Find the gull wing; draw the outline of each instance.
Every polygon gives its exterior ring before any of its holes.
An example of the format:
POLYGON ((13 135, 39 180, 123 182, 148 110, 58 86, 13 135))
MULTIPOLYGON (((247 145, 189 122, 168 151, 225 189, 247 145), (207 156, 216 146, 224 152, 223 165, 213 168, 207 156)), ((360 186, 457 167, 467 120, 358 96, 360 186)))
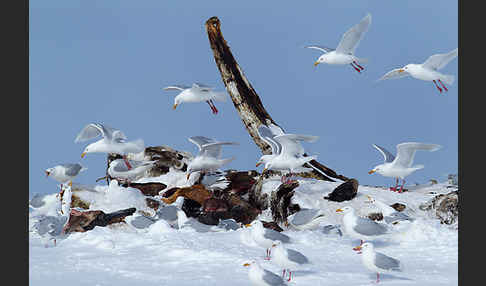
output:
POLYGON ((309 46, 305 46, 305 48, 316 49, 326 53, 333 51, 334 51, 334 49, 323 46, 317 45, 313 45, 309 46))
POLYGON ((299 264, 302 264, 309 263, 309 262, 308 258, 301 253, 292 249, 287 249, 287 252, 289 260, 295 262, 299 264))
POLYGON ((391 71, 382 76, 378 81, 389 79, 396 79, 408 76, 410 76, 411 75, 407 72, 403 70, 402 72, 399 71, 403 69, 401 68, 396 68, 398 69, 394 69, 391 71))
POLYGON ((282 146, 280 153, 283 154, 285 153, 290 156, 294 156, 299 157, 304 154, 304 149, 298 141, 314 142, 320 137, 316 136, 306 135, 288 134, 281 135, 274 136, 274 140, 278 142, 282 146))
POLYGON ((84 127, 78 135, 75 140, 76 144, 78 142, 86 141, 96 137, 100 135, 105 138, 109 140, 111 140, 113 136, 113 133, 115 133, 115 138, 121 138, 126 139, 126 136, 120 131, 116 129, 97 123, 90 123, 84 127))
POLYGON ((441 69, 445 66, 451 61, 458 56, 458 48, 455 49, 448 53, 439 54, 435 54, 429 57, 422 65, 423 67, 428 68, 433 70, 437 70, 441 69))
POLYGON ((367 31, 371 22, 371 15, 367 14, 361 21, 361 22, 357 24, 344 33, 339 44, 336 49, 336 52, 347 54, 354 54, 355 50, 363 36, 367 31))
POLYGON ((400 261, 379 252, 375 252, 374 264, 379 268, 381 269, 392 270, 399 270, 400 268, 400 261))
POLYGON ((62 164, 61 167, 62 165, 65 169, 65 174, 68 176, 75 176, 81 171, 82 167, 79 163, 71 164, 73 163, 68 163, 66 164, 62 164))
POLYGON ((257 130, 259 137, 269 145, 270 145, 272 152, 272 154, 279 154, 281 150, 281 146, 274 138, 276 135, 273 134, 270 128, 265 125, 260 125, 257 130))
POLYGON ((216 142, 213 139, 202 136, 194 136, 187 139, 194 144, 198 146, 198 150, 200 151, 202 150, 202 146, 206 144, 216 142))
POLYGON ((352 228, 358 233, 369 236, 378 235, 379 235, 387 233, 387 228, 383 225, 375 222, 369 219, 360 217, 357 217, 357 224, 352 228))
POLYGON ((282 242, 283 243, 287 243, 290 241, 290 237, 286 235, 271 229, 265 228, 264 227, 263 237, 267 239, 275 241, 276 240, 278 240, 282 242))
POLYGON ((239 145, 239 143, 233 142, 214 142, 212 143, 208 143, 201 146, 200 155, 204 155, 210 157, 219 158, 221 157, 222 149, 222 145, 239 145))
POLYGON ((188 89, 191 87, 184 85, 170 85, 172 86, 168 86, 162 89, 165 90, 177 90, 182 91, 186 89, 188 89))
POLYGON ((213 88, 210 86, 200 83, 196 83, 198 82, 194 83, 193 82, 193 87, 198 88, 202 91, 211 91, 213 88))
POLYGON ((384 161, 387 163, 392 162, 395 158, 396 157, 384 148, 375 144, 373 144, 373 148, 374 147, 379 151, 381 152, 384 157, 384 161))
POLYGON ((264 282, 268 285, 275 286, 281 285, 285 285, 283 280, 282 277, 279 276, 265 269, 263 269, 263 273, 262 278, 264 282))
POLYGON ((418 150, 431 151, 435 151, 441 148, 441 146, 436 144, 431 144, 412 142, 407 142, 405 143, 401 143, 396 146, 397 150, 397 154, 395 164, 407 168, 412 166, 415 153, 418 150))

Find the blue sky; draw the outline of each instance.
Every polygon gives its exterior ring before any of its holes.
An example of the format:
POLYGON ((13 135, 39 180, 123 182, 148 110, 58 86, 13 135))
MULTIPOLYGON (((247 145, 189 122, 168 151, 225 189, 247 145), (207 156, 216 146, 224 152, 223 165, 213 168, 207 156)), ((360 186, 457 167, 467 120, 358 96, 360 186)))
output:
POLYGON ((95 185, 95 179, 105 175, 106 154, 89 154, 81 160, 80 155, 87 143, 74 143, 75 136, 87 123, 100 122, 122 130, 131 139, 143 138, 147 146, 164 144, 180 150, 196 153, 196 147, 186 139, 198 135, 239 142, 240 146, 229 146, 223 150, 224 157, 237 156, 226 168, 253 169, 261 154, 244 127, 231 101, 215 103, 220 112, 215 117, 206 104, 184 104, 172 111, 174 92, 166 92, 160 89, 168 85, 202 82, 223 90, 224 86, 215 63, 204 26, 205 21, 212 16, 220 17, 223 34, 237 60, 271 116, 286 132, 321 136, 317 142, 303 145, 308 153, 317 155, 319 161, 341 174, 358 179, 361 184, 382 185, 394 183, 394 179, 366 173, 383 160, 381 154, 372 147, 373 142, 395 153, 395 145, 406 140, 440 144, 444 148, 435 152, 417 152, 414 164, 424 164, 425 168, 409 176, 406 181, 424 183, 433 178, 442 180, 450 173, 458 173, 458 58, 448 64, 441 72, 456 75, 456 80, 447 93, 440 95, 432 83, 408 78, 376 82, 385 72, 409 63, 421 63, 432 54, 448 52, 458 46, 458 18, 457 1, 170 1, 48 1, 30 0, 29 34, 29 193, 51 193, 58 190, 55 181, 46 178, 43 170, 63 162, 79 162, 89 169, 77 177, 75 182, 95 185), (370 59, 361 75, 348 66, 313 65, 320 52, 302 47, 313 43, 335 48, 344 32, 363 18, 368 13, 372 13, 372 25, 356 50, 356 56, 370 59))

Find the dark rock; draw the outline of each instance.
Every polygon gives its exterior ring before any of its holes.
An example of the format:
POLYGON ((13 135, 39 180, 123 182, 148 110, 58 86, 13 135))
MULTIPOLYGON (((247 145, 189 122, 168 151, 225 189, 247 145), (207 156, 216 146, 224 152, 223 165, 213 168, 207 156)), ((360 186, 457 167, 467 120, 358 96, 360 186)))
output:
POLYGON ((159 195, 159 192, 163 190, 167 187, 165 184, 156 182, 151 182, 147 183, 130 183, 129 186, 126 182, 120 186, 125 187, 130 187, 135 188, 141 191, 144 195, 149 196, 155 196, 159 195))
POLYGON ((353 199, 357 195, 358 187, 358 181, 355 179, 351 179, 343 183, 334 189, 328 196, 324 197, 324 199, 337 202, 341 202, 353 199))
POLYGON ((171 204, 176 201, 177 198, 181 196, 195 201, 202 205, 205 201, 211 197, 212 197, 212 193, 208 190, 206 189, 204 185, 197 184, 189 187, 178 188, 172 195, 166 198, 163 197, 161 200, 165 203, 167 204, 171 204))
POLYGON ((193 217, 197 218, 201 213, 201 207, 202 205, 195 201, 191 199, 185 198, 183 204, 181 208, 185 213, 187 217, 193 217))
POLYGON ((89 203, 85 201, 83 201, 80 197, 73 193, 71 197, 71 203, 70 207, 73 208, 89 209, 89 203))
POLYGON ((261 221, 264 227, 270 229, 280 232, 284 230, 278 225, 279 224, 273 221, 271 222, 261 221))
POLYGON ((256 183, 256 177, 259 176, 258 172, 253 170, 249 171, 242 171, 240 172, 236 171, 232 171, 228 172, 225 176, 229 183, 225 190, 230 192, 239 194, 241 196, 248 192, 251 187, 256 183))
POLYGON ((146 202, 147 206, 155 210, 156 211, 158 210, 160 206, 160 202, 154 199, 150 198, 146 198, 146 202))
POLYGON ((440 194, 436 196, 430 201, 419 206, 420 210, 428 211, 432 212, 443 224, 453 224, 458 221, 459 205, 458 203, 459 195, 458 191, 453 191, 447 194, 440 194))
POLYGON ((368 214, 368 218, 375 221, 379 221, 383 220, 383 215, 380 211, 380 213, 372 213, 368 214))
POLYGON ((397 211, 400 212, 402 212, 404 209, 405 211, 406 205, 399 203, 395 203, 391 205, 389 205, 397 211))
POLYGON ((202 205, 202 211, 205 212, 224 212, 228 211, 228 204, 225 200, 216 198, 210 198, 206 200, 205 200, 203 204, 202 205))
POLYGON ((163 191, 162 197, 167 198, 173 195, 176 191, 180 189, 179 187, 174 187, 170 189, 165 191, 164 193, 163 191))
POLYGON ((84 232, 92 229, 96 226, 105 226, 110 224, 117 223, 123 221, 125 217, 133 214, 137 210, 134 208, 131 208, 122 210, 107 214, 100 210, 86 211, 79 211, 75 209, 71 209, 70 215, 68 221, 64 227, 62 231, 63 233, 78 232, 84 232))

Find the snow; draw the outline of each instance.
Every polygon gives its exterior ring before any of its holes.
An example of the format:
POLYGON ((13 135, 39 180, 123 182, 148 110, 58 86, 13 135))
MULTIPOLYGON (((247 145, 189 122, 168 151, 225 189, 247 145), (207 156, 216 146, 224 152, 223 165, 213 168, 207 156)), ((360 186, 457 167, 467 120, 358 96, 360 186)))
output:
MULTIPOLYGON (((248 268, 242 265, 254 259, 264 268, 281 276, 282 270, 271 261, 264 260, 265 250, 254 243, 245 227, 235 230, 225 230, 216 226, 202 225, 192 218, 180 221, 180 225, 173 227, 166 221, 159 220, 144 229, 137 229, 129 223, 138 213, 126 218, 126 222, 96 228, 83 233, 72 233, 64 237, 58 237, 55 246, 52 239, 33 231, 33 225, 41 216, 59 216, 60 203, 55 193, 44 197, 44 205, 29 212, 29 279, 31 285, 118 285, 249 285, 248 268)), ((344 231, 342 236, 335 232, 324 232, 324 226, 341 224, 342 214, 336 213, 335 209, 348 205, 356 209, 358 214, 368 212, 369 205, 364 203, 369 195, 387 204, 399 202, 406 205, 405 212, 416 219, 412 222, 402 222, 394 227, 391 235, 373 240, 376 250, 402 261, 403 271, 380 275, 380 285, 458 285, 458 236, 457 225, 443 225, 429 213, 419 209, 419 205, 428 201, 438 194, 450 192, 458 188, 449 188, 447 182, 417 186, 404 193, 392 192, 380 187, 359 186, 358 195, 353 200, 339 203, 322 199, 339 184, 311 179, 299 179, 299 185, 292 200, 303 208, 319 208, 323 210, 326 218, 317 229, 300 231, 286 228, 283 233, 291 237, 291 242, 284 246, 302 252, 311 262, 293 271, 293 278, 289 285, 375 285, 376 275, 365 268, 359 255, 351 249, 360 242, 348 237, 344 231)), ((77 191, 77 195, 91 202, 90 209, 99 209, 108 212, 131 207, 153 213, 145 204, 143 195, 137 189, 120 187, 115 180, 108 185, 97 185, 85 191, 77 191)), ((192 185, 186 180, 183 172, 173 170, 167 174, 153 178, 143 178, 137 182, 162 182, 170 187, 192 185)), ((264 181, 262 192, 269 193, 280 186, 280 178, 272 177, 264 181)), ((264 211, 259 218, 271 221, 270 211, 264 211)))

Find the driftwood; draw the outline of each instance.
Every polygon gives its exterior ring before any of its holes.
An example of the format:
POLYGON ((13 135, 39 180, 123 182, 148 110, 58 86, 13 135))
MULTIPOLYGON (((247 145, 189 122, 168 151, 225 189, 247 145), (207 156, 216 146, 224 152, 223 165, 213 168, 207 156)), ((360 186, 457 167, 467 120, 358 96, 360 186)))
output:
POLYGON ((107 214, 100 210, 86 211, 79 211, 75 209, 71 209, 70 216, 67 222, 62 231, 62 232, 66 234, 72 232, 84 232, 92 229, 96 226, 104 226, 115 223, 122 222, 126 216, 132 215, 136 210, 135 208, 130 208, 122 210, 107 214))
MULTIPOLYGON (((220 20, 216 17, 212 17, 206 21, 205 25, 209 40, 211 49, 212 49, 216 64, 220 72, 224 84, 242 121, 250 135, 263 154, 271 154, 271 147, 259 137, 257 131, 258 127, 262 124, 268 125, 273 124, 280 127, 271 117, 264 108, 262 102, 233 56, 228 45, 221 32, 220 27, 220 20)), ((335 181, 330 178, 337 178, 345 181, 349 179, 342 175, 338 175, 335 171, 321 164, 315 160, 309 161, 313 166, 322 172, 319 172, 314 170, 303 176, 330 181, 335 181)))
POLYGON ((135 188, 141 191, 143 195, 150 196, 155 196, 159 195, 159 192, 163 190, 167 187, 165 184, 156 182, 150 182, 146 183, 131 183, 129 184, 125 183, 120 185, 123 187, 130 187, 135 188))
POLYGON ((270 206, 272 213, 272 217, 275 222, 280 223, 287 223, 287 217, 300 210, 300 207, 296 204, 291 204, 291 199, 295 192, 295 188, 299 186, 298 181, 294 181, 289 184, 282 183, 277 190, 272 192, 270 202, 270 206))

